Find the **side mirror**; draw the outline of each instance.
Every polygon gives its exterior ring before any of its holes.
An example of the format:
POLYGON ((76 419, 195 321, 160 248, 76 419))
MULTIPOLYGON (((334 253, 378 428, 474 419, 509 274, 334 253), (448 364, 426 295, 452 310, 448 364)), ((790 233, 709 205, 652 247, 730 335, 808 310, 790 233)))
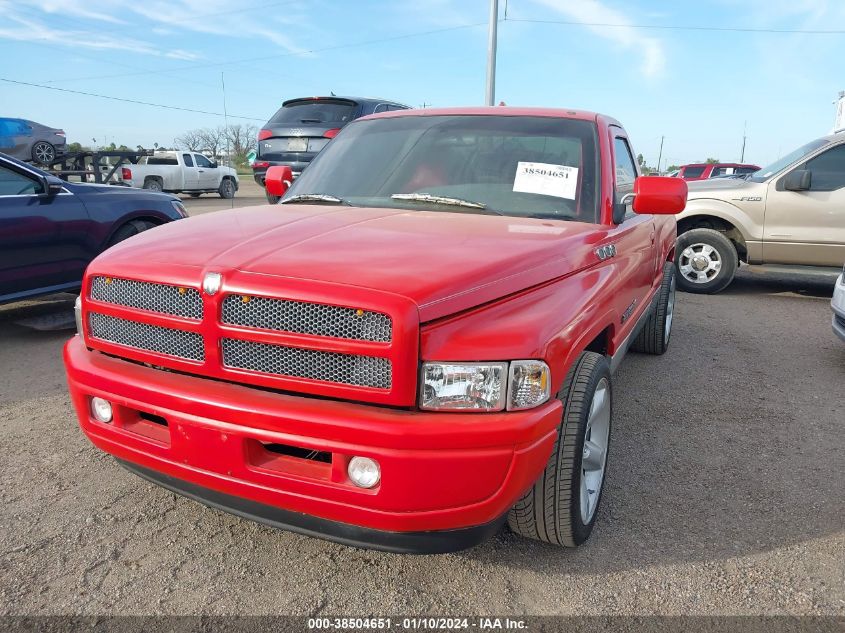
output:
POLYGON ((42 187, 42 191, 41 195, 45 197, 52 197, 57 195, 63 191, 64 182, 60 179, 51 175, 45 175, 41 181, 42 187))
POLYGON ((682 179, 656 176, 642 176, 635 179, 633 195, 633 209, 636 214, 674 215, 684 211, 688 192, 687 182, 682 179))
POLYGON ((805 191, 810 190, 812 178, 812 172, 805 170, 795 170, 787 174, 784 180, 784 189, 791 191, 805 191))
POLYGON ((213 169, 218 168, 218 163, 217 165, 216 161, 209 161, 211 162, 210 167, 211 168, 213 169))
POLYGON ((293 178, 291 166, 272 166, 268 168, 265 177, 265 187, 268 194, 279 197, 283 196, 291 185, 293 178))

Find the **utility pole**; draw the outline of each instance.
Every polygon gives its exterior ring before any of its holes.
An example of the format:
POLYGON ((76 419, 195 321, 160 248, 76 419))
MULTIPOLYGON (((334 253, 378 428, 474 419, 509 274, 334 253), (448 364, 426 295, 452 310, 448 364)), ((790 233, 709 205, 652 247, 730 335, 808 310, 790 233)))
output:
POLYGON ((746 145, 746 139, 747 121, 745 121, 744 124, 743 139, 741 153, 741 157, 740 162, 743 163, 744 161, 744 156, 746 145))
POLYGON ((486 84, 486 106, 493 106, 495 99, 495 84, 496 64, 497 42, 498 4, 498 0, 491 0, 490 8, 488 49, 487 79, 486 84))
POLYGON ((661 136, 661 140, 660 144, 659 155, 657 165, 657 173, 659 176, 660 172, 660 166, 662 159, 662 155, 663 147, 665 136, 661 136))

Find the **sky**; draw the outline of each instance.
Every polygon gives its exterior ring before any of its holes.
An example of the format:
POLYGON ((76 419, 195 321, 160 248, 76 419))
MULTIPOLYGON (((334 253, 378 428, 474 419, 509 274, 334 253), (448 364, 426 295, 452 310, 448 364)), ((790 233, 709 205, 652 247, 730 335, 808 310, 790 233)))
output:
MULTIPOLYGON (((131 0, 119 3, 82 0, 0 0, 0 79, 205 112, 189 112, 0 81, 0 116, 22 117, 65 129, 69 141, 85 144, 170 145, 184 130, 223 125, 224 97, 230 123, 252 123, 260 127, 287 98, 327 94, 377 96, 420 107, 484 104, 490 0, 249 0, 131 0)), ((658 2, 642 0, 499 0, 496 100, 510 105, 576 108, 609 114, 625 125, 636 151, 655 166, 664 137, 661 167, 712 158, 738 162, 746 129, 746 161, 764 165, 808 141, 830 132, 834 118, 834 100, 845 85, 841 62, 845 57, 845 0, 727 0, 658 2), (842 31, 837 34, 764 31, 842 31)))

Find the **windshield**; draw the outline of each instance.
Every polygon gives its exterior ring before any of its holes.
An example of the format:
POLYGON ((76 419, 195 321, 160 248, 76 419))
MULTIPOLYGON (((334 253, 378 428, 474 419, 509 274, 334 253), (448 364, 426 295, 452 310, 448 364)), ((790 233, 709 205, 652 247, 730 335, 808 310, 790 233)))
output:
POLYGON ((773 175, 779 172, 793 163, 798 161, 805 156, 829 143, 827 139, 817 139, 799 148, 788 154, 771 164, 753 173, 747 180, 755 182, 763 182, 773 175))
POLYGON ((297 126, 304 124, 333 124, 341 126, 352 120, 356 106, 354 102, 339 100, 320 99, 298 101, 289 103, 280 108, 270 120, 268 125, 277 127, 289 125, 297 126))
POLYGON ((498 214, 521 217, 546 217, 554 219, 598 222, 598 182, 596 128, 593 122, 551 117, 461 115, 457 116, 407 116, 359 121, 347 126, 303 172, 286 194, 285 199, 308 194, 320 194, 336 197, 353 206, 388 207, 406 210, 431 210, 449 212, 498 214))

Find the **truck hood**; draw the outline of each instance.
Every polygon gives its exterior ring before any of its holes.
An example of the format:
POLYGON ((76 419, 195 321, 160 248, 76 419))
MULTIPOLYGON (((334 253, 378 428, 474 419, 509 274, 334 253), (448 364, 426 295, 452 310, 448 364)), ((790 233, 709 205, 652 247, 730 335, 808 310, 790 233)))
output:
POLYGON ((153 273, 169 266, 196 267, 198 281, 204 272, 233 270, 287 278, 329 282, 389 292, 409 298, 418 305, 422 322, 457 312, 568 274, 599 261, 594 251, 608 233, 596 224, 508 217, 456 212, 408 211, 380 208, 333 207, 290 204, 223 211, 165 225, 140 234, 104 252, 95 262, 96 268, 120 274, 121 267, 137 270, 139 262, 153 273))
POLYGON ((756 189, 760 184, 740 179, 721 178, 688 182, 688 199, 705 198, 724 198, 722 194, 727 195, 732 195, 739 191, 756 189))

